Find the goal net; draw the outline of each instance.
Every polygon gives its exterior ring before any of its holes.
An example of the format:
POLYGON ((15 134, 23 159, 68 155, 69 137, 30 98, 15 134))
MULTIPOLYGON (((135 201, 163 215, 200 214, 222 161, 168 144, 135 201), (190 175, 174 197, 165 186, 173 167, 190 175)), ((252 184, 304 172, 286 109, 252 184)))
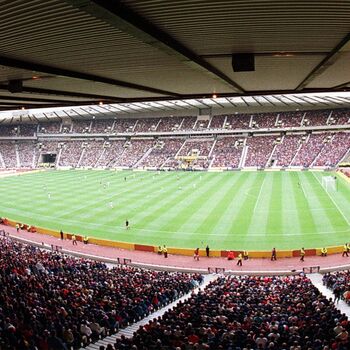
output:
POLYGON ((336 191, 336 179, 332 176, 323 176, 322 179, 322 185, 325 189, 327 191, 336 191))

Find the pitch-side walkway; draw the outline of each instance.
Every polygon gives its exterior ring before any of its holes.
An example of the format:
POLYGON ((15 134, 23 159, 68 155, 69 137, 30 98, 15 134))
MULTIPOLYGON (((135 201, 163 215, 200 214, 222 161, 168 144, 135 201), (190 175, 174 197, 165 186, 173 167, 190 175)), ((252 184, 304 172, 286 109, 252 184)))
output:
POLYGON ((85 245, 79 241, 77 246, 73 246, 71 240, 61 240, 55 237, 50 236, 37 233, 31 233, 24 231, 17 233, 15 228, 8 226, 0 225, 0 230, 4 230, 13 236, 34 242, 61 246, 66 252, 86 255, 109 260, 113 263, 112 259, 121 258, 126 258, 130 259, 134 265, 155 268, 162 266, 170 269, 197 270, 204 273, 208 271, 208 267, 213 268, 224 268, 227 273, 231 271, 235 273, 240 274, 247 272, 255 273, 287 273, 293 271, 301 271, 303 267, 320 266, 321 268, 334 267, 350 268, 350 257, 342 257, 341 254, 330 255, 327 257, 314 256, 310 257, 306 257, 304 263, 297 258, 289 258, 279 259, 273 262, 268 259, 251 259, 244 261, 242 267, 238 267, 235 260, 229 261, 224 258, 212 258, 201 257, 199 261, 194 261, 193 257, 187 256, 173 255, 169 254, 167 259, 154 253, 138 251, 132 251, 109 247, 100 246, 91 244, 85 245))
POLYGON ((219 276, 212 274, 208 275, 205 275, 203 284, 193 290, 179 299, 169 304, 163 308, 151 314, 140 321, 135 323, 128 327, 124 329, 122 329, 117 333, 111 336, 109 336, 84 348, 80 349, 93 350, 98 350, 101 345, 105 346, 105 347, 109 344, 114 344, 117 338, 124 336, 130 338, 133 336, 134 332, 138 330, 140 326, 142 326, 146 324, 150 321, 163 315, 165 312, 174 307, 180 302, 187 300, 192 294, 196 294, 199 290, 203 289, 211 282, 215 280, 219 276))
MULTIPOLYGON (((322 279, 322 275, 318 273, 313 273, 315 274, 308 274, 307 276, 319 291, 325 296, 329 299, 335 300, 334 299, 334 295, 330 289, 329 289, 324 285, 323 284, 322 279)), ((342 300, 341 300, 337 303, 335 303, 335 306, 350 319, 350 307, 347 303, 342 300)))

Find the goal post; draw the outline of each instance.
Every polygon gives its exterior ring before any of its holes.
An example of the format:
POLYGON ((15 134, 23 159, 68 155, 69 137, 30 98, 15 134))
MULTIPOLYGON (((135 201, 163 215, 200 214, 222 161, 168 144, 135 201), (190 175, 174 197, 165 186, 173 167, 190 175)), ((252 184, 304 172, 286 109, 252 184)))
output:
POLYGON ((337 191, 337 188, 336 177, 332 176, 323 176, 322 179, 322 185, 327 192, 332 191, 337 191))

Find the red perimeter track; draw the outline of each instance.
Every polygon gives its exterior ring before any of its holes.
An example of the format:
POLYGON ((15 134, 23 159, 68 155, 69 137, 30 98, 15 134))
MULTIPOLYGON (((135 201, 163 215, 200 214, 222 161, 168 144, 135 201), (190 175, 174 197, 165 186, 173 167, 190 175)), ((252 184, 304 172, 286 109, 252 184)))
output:
POLYGON ((213 269, 217 268, 221 268, 242 274, 245 272, 287 273, 293 271, 301 271, 303 267, 311 267, 320 266, 322 270, 327 268, 336 269, 340 267, 344 269, 350 268, 350 257, 342 257, 341 254, 334 254, 326 257, 314 256, 305 257, 305 261, 301 262, 298 258, 282 258, 273 262, 268 259, 250 259, 247 261, 243 261, 243 267, 236 266, 237 260, 229 261, 224 258, 218 258, 214 257, 210 258, 205 257, 201 257, 199 261, 195 261, 193 257, 187 256, 173 255, 169 254, 167 259, 155 253, 144 252, 140 251, 132 251, 109 247, 100 246, 91 244, 85 245, 79 241, 77 246, 73 246, 71 240, 61 240, 51 236, 37 233, 30 233, 26 231, 21 231, 17 233, 15 228, 8 226, 0 225, 0 230, 7 232, 12 236, 38 243, 43 243, 48 245, 61 246, 65 252, 79 253, 89 255, 95 258, 108 259, 124 258, 131 259, 131 262, 146 267, 154 266, 154 268, 161 266, 167 268, 175 268, 180 270, 191 269, 207 271, 209 267, 213 269))

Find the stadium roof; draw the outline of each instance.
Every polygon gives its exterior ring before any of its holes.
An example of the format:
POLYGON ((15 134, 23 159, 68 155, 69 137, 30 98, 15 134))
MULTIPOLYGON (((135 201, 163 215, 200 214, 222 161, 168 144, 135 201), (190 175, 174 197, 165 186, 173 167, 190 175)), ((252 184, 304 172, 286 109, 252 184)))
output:
POLYGON ((215 92, 220 98, 266 94, 277 94, 339 91, 350 90, 350 2, 337 0, 297 0, 242 0, 238 1, 218 0, 212 1, 182 0, 0 0, 0 109, 64 106, 97 103, 102 100, 106 104, 210 98, 215 92), (235 53, 253 53, 255 57, 255 72, 233 72, 231 55, 235 53))
POLYGON ((75 119, 106 118, 134 116, 148 116, 197 115, 199 111, 213 114, 263 112, 282 111, 289 111, 313 109, 350 108, 350 92, 339 92, 337 93, 320 93, 298 94, 225 97, 194 99, 142 102, 138 102, 111 104, 101 104, 77 106, 40 108, 25 110, 20 110, 0 111, 0 123, 34 122, 68 118, 75 119))

